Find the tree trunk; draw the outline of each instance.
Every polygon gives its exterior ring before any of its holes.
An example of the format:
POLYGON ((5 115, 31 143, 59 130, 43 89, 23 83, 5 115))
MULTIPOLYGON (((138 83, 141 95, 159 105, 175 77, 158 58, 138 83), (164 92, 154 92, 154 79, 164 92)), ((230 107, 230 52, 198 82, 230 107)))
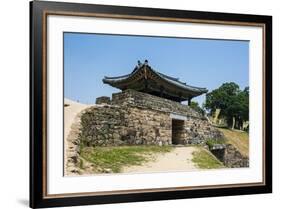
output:
POLYGON ((233 117, 232 120, 232 131, 234 129, 235 125, 235 117, 233 117))
POLYGON ((216 109, 214 115, 214 124, 217 124, 217 120, 218 120, 221 109, 216 109))

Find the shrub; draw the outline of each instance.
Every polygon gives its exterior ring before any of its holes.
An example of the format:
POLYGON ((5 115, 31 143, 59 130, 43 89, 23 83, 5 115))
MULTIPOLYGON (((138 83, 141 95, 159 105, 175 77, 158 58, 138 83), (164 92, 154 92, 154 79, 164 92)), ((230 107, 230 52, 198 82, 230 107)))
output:
POLYGON ((215 144, 225 144, 226 142, 226 140, 222 138, 220 139, 208 139, 206 142, 206 144, 210 147, 208 148, 212 148, 215 144))

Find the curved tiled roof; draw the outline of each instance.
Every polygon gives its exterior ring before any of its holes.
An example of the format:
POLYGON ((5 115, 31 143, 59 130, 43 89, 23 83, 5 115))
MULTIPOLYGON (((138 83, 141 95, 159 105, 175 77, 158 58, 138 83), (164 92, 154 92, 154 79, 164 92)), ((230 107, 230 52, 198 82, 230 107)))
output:
POLYGON ((181 89, 181 91, 188 92, 192 93, 192 97, 200 95, 204 93, 206 93, 209 91, 205 88, 197 87, 189 85, 188 85, 184 82, 180 81, 179 78, 175 78, 164 74, 152 69, 148 64, 146 60, 144 63, 139 63, 131 73, 126 75, 121 76, 111 77, 105 76, 103 80, 104 83, 111 85, 118 88, 118 86, 123 84, 127 82, 131 79, 137 74, 141 72, 141 71, 145 69, 149 71, 155 75, 160 79, 161 79, 166 83, 171 85, 178 89, 181 89))

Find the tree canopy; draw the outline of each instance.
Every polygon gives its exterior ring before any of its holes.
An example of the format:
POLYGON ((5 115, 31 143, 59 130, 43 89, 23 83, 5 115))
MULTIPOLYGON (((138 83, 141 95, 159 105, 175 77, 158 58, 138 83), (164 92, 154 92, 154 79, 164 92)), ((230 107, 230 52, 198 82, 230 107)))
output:
POLYGON ((249 118, 249 87, 247 87, 243 90, 240 90, 240 86, 233 82, 228 82, 230 83, 225 83, 220 86, 219 88, 214 90, 206 95, 206 99, 205 108, 211 112, 212 115, 216 110, 216 109, 220 109, 220 116, 225 118, 229 127, 232 126, 233 121, 233 117, 238 122, 239 126, 242 126, 243 121, 247 121, 249 118))
POLYGON ((205 113, 204 109, 199 106, 198 102, 192 101, 191 100, 190 106, 191 108, 200 113, 203 115, 205 114, 205 113))

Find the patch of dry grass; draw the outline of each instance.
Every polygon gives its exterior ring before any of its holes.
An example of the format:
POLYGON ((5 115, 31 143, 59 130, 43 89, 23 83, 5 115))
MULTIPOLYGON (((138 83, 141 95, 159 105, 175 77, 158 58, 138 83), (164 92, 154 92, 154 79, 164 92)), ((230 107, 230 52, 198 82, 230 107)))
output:
POLYGON ((107 147, 81 147, 80 151, 81 153, 81 157, 91 163, 96 167, 98 167, 104 170, 109 170, 114 173, 118 173, 121 172, 123 167, 133 165, 142 165, 142 163, 146 162, 151 159, 151 155, 154 153, 164 153, 169 152, 174 148, 170 146, 150 146, 129 146, 107 147))
POLYGON ((249 156, 249 134, 246 132, 237 130, 233 130, 221 128, 218 129, 225 135, 227 141, 226 142, 231 144, 235 146, 241 153, 243 155, 247 157, 249 156))
POLYGON ((193 155, 193 156, 192 162, 194 162, 198 168, 205 169, 215 169, 222 168, 224 167, 222 163, 210 152, 207 150, 203 148, 199 148, 199 150, 192 153, 193 155))

